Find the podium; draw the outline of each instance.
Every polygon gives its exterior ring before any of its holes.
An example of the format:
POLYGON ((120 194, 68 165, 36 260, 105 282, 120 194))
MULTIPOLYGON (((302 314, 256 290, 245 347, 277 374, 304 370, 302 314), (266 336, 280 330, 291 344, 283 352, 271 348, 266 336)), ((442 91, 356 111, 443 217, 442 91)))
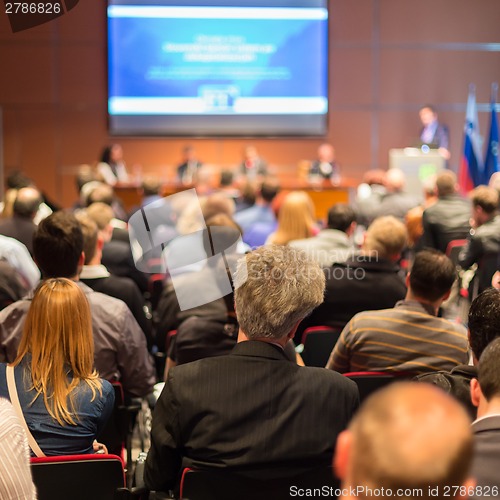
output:
POLYGON ((404 172, 407 180, 406 185, 406 192, 420 198, 422 197, 423 189, 422 183, 430 177, 434 176, 442 170, 446 168, 446 161, 436 149, 431 149, 423 150, 419 148, 405 148, 403 149, 393 149, 389 150, 389 168, 398 168, 404 172))

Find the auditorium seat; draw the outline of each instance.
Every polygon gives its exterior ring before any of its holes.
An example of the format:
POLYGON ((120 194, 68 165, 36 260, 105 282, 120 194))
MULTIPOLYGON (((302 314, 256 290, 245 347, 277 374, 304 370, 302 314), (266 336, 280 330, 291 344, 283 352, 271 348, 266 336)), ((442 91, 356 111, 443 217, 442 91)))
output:
POLYGON ((332 351, 339 337, 342 330, 324 326, 314 326, 306 329, 302 335, 302 349, 299 351, 306 366, 325 367, 332 351))
POLYGON ((115 455, 94 454, 76 455, 31 458, 31 469, 34 483, 37 489, 38 500, 112 500, 147 499, 147 492, 143 489, 136 488, 130 489, 125 487, 125 477, 124 466, 121 458, 115 455))
POLYGON ((389 372, 365 371, 363 372, 352 372, 344 373, 343 375, 351 379, 357 384, 361 402, 374 392, 379 389, 396 381, 411 378, 416 374, 412 374, 400 372, 395 372, 391 373, 389 372))

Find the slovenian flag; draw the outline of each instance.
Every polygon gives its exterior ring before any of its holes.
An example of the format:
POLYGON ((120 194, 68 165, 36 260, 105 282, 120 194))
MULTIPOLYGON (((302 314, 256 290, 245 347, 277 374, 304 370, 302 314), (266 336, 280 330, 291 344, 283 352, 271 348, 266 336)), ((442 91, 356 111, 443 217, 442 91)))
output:
POLYGON ((481 140, 479 131, 475 92, 475 88, 472 84, 469 89, 464 130, 464 140, 463 151, 459 169, 459 183, 462 193, 466 193, 483 182, 484 166, 482 161, 481 146, 481 140))
POLYGON ((496 109, 496 95, 498 87, 497 83, 492 85, 491 109, 490 122, 490 129, 484 165, 484 184, 488 183, 493 173, 500 171, 499 142, 499 136, 498 123, 496 109))

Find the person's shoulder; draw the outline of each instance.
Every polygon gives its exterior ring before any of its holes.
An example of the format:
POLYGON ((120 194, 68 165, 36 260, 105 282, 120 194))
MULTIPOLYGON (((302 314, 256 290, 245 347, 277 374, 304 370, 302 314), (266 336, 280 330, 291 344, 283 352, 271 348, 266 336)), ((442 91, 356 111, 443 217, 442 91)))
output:
POLYGON ((120 299, 111 296, 101 292, 94 291, 88 287, 91 290, 85 292, 91 308, 93 310, 107 310, 108 313, 112 313, 114 309, 107 309, 111 307, 121 309, 128 308, 124 302, 120 299))
POLYGON ((467 331, 466 327, 462 324, 455 322, 445 318, 435 318, 436 322, 440 322, 439 323, 443 329, 455 333, 462 335, 467 340, 467 331))
POLYGON ((106 399, 112 397, 114 401, 114 399, 115 389, 112 383, 107 380, 103 379, 99 379, 101 383, 101 388, 103 397, 106 399))

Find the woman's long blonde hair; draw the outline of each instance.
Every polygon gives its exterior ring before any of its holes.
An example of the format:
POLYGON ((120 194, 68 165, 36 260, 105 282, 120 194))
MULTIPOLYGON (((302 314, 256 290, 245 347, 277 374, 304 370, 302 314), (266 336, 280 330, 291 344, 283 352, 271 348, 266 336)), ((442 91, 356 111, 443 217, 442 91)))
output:
POLYGON ((101 382, 94 368, 94 347, 90 308, 85 295, 75 283, 65 278, 55 278, 44 281, 38 288, 33 298, 25 323, 17 357, 13 363, 13 367, 19 364, 27 354, 31 355, 30 373, 33 391, 37 392, 33 400, 42 395, 49 414, 62 425, 66 423, 76 425, 77 416, 74 405, 74 391, 82 381, 87 383, 92 391, 92 399, 102 391, 101 382))
POLYGON ((304 191, 296 191, 288 194, 284 200, 279 210, 278 219, 278 226, 275 233, 271 237, 271 243, 284 245, 293 240, 307 238, 313 235, 315 226, 314 217, 314 205, 309 195, 304 191))

